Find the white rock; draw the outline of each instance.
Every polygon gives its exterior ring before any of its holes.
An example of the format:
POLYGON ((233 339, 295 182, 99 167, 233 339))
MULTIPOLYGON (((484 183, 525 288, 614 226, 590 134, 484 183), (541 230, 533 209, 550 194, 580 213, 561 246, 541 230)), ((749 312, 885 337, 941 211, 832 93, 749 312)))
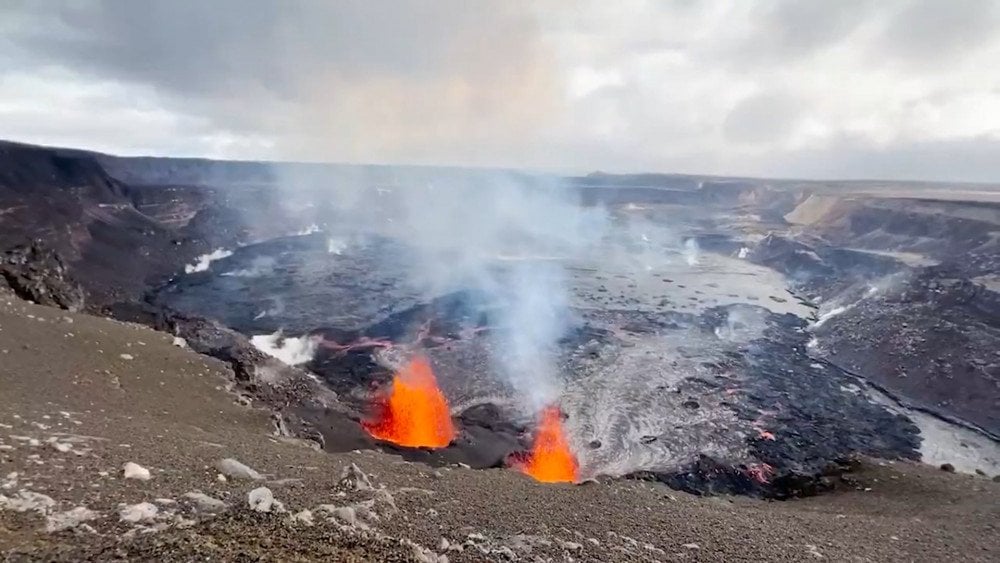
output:
POLYGON ((56 441, 50 441, 50 446, 57 451, 61 453, 66 453, 72 451, 72 446, 69 444, 63 443, 56 441))
POLYGON ((151 477, 149 470, 133 462, 128 462, 123 465, 124 479, 135 479, 143 481, 148 481, 151 477))
POLYGON ((2 482, 0 482, 0 489, 7 490, 14 488, 17 484, 18 476, 19 474, 16 472, 9 472, 6 476, 2 482))
POLYGON ((403 540, 409 543, 415 560, 420 563, 449 563, 448 555, 439 555, 432 551, 408 540, 403 540))
POLYGON ((132 523, 154 520, 158 514, 159 510, 157 506, 151 503, 145 502, 135 504, 122 506, 119 511, 119 516, 121 521, 132 523))
POLYGON ((217 481, 224 483, 228 481, 227 477, 221 473, 217 473, 217 481))
POLYGON ((84 522, 97 518, 99 514, 83 506, 78 506, 68 511, 57 513, 50 515, 46 518, 46 531, 52 533, 75 528, 84 522))
POLYGON ((571 551, 575 551, 579 550, 583 548, 582 544, 576 542, 566 541, 559 541, 559 545, 564 549, 571 551))
POLYGON ((363 472, 355 463, 351 463, 349 466, 345 466, 340 477, 340 484, 347 488, 359 491, 366 491, 373 490, 374 488, 368 475, 363 472))
POLYGON ((260 473, 233 458, 227 458, 217 462, 216 469, 227 477, 237 479, 242 479, 259 480, 263 478, 260 473))
POLYGON ((347 506, 335 508, 332 512, 332 516, 348 525, 353 526, 358 524, 357 514, 354 508, 347 506))
POLYGON ((688 543, 686 544, 682 544, 682 546, 681 547, 692 550, 696 550, 700 549, 700 545, 696 543, 688 543))
POLYGON ((194 504, 197 510, 208 513, 217 513, 225 510, 228 506, 225 502, 200 492, 201 491, 193 491, 184 494, 183 496, 194 504))
POLYGON ((308 526, 314 525, 314 518, 312 513, 309 509, 305 509, 301 511, 292 515, 291 519, 296 522, 300 522, 308 526))
POLYGON ((272 492, 266 487, 260 487, 253 490, 248 494, 248 503, 251 509, 260 512, 271 512, 273 506, 275 502, 272 492))
POLYGON ((26 490, 21 490, 11 497, 0 495, 0 510, 12 510, 18 512, 34 511, 43 514, 49 511, 56 504, 54 500, 46 495, 26 490))
POLYGON ((182 348, 186 348, 187 346, 186 340, 183 338, 174 336, 172 342, 173 345, 182 348))
POLYGON ((135 358, 130 354, 126 354, 124 353, 119 355, 121 359, 128 360, 132 360, 135 358))

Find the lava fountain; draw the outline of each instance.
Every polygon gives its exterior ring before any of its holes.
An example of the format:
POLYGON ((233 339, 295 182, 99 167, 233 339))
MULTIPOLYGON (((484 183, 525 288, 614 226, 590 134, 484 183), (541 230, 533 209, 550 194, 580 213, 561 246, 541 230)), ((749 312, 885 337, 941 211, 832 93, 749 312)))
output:
POLYGON ((439 388, 431 367, 426 358, 416 357, 395 375, 389 390, 376 399, 373 411, 374 418, 361 424, 373 438, 408 447, 444 448, 455 438, 456 432, 446 399, 439 388))
POLYGON ((578 462, 570 447, 563 428, 560 407, 551 405, 542 410, 538 428, 531 451, 524 460, 517 463, 516 468, 541 482, 549 483, 566 482, 574 482, 578 480, 578 462))

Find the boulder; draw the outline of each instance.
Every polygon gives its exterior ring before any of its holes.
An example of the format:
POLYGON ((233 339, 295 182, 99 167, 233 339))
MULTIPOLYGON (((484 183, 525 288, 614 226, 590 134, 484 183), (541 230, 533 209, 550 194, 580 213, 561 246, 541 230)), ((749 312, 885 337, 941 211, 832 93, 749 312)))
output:
POLYGON ((60 254, 36 240, 29 244, 13 247, 0 254, 0 287, 5 286, 22 299, 45 305, 54 306, 74 312, 82 310, 85 305, 85 297, 83 289, 72 277, 65 262, 60 254))

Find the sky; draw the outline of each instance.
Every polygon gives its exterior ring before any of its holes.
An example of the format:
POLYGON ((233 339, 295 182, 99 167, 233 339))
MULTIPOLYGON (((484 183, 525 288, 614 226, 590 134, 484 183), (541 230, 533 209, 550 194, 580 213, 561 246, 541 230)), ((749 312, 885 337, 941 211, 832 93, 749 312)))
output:
POLYGON ((1000 2, 993 0, 702 0, 535 0, 397 0, 288 1, 252 0, 5 0, 0 7, 0 138, 99 150, 114 153, 225 158, 489 166, 565 172, 665 172, 807 178, 868 178, 1000 182, 1000 2))

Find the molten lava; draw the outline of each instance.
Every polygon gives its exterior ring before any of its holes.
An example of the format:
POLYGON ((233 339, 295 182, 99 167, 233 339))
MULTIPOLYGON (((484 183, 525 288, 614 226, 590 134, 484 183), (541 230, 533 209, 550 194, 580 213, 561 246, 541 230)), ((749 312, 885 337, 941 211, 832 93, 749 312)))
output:
POLYGON ((417 357, 394 376, 390 390, 376 401, 374 416, 372 420, 364 422, 363 426, 368 433, 377 439, 409 447, 441 448, 447 446, 457 433, 451 418, 447 401, 438 386, 429 362, 425 358, 417 357))
POLYGON ((563 429, 560 409, 556 406, 552 405, 542 410, 540 423, 534 441, 532 449, 526 460, 518 464, 518 469, 539 481, 548 483, 565 482, 574 482, 578 480, 578 462, 570 447, 563 429))

